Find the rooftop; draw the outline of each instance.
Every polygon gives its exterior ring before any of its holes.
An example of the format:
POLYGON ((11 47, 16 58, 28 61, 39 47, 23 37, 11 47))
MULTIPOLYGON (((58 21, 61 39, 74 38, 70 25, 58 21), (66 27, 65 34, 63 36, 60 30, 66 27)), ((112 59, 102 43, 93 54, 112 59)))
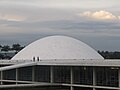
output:
POLYGON ((105 59, 100 55, 96 52, 96 51, 86 44, 81 41, 78 40, 70 37, 64 36, 48 36, 50 37, 46 37, 38 40, 32 43, 19 52, 19 53, 12 58, 12 60, 32 60, 34 57, 34 59, 38 59, 38 58, 43 60, 46 59, 50 59, 48 60, 55 59, 61 59, 59 60, 64 59, 105 59))

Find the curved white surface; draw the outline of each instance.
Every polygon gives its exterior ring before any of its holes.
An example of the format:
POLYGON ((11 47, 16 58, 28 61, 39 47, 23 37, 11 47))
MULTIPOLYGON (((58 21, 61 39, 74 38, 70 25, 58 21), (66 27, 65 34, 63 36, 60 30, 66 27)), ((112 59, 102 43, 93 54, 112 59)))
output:
POLYGON ((37 58, 38 57, 43 60, 44 59, 105 59, 100 55, 93 49, 86 44, 80 41, 70 37, 64 36, 48 36, 50 37, 46 37, 38 40, 30 44, 22 50, 11 59, 14 60, 32 60, 34 56, 35 57, 37 58))

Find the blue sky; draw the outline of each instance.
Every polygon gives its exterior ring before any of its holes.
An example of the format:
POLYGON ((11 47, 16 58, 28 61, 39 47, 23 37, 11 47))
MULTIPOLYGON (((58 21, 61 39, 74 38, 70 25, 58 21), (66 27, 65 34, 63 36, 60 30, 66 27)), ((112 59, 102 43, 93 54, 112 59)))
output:
POLYGON ((39 39, 46 36, 55 35, 64 35, 71 36, 84 42, 93 47, 94 49, 99 50, 120 51, 120 1, 118 0, 0 0, 0 44, 8 44, 19 43, 25 45, 27 45, 35 40, 39 39))

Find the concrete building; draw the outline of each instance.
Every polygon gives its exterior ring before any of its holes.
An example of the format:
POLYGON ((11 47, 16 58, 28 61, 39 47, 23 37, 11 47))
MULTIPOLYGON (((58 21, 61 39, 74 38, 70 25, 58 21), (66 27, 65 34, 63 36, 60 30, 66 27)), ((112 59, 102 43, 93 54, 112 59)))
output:
POLYGON ((36 41, 32 43, 26 47, 17 54, 10 60, 0 60, 0 89, 3 90, 109 90, 120 90, 120 60, 110 60, 108 59, 106 60, 93 49, 91 47, 84 43, 78 40, 65 36, 51 36, 36 41))

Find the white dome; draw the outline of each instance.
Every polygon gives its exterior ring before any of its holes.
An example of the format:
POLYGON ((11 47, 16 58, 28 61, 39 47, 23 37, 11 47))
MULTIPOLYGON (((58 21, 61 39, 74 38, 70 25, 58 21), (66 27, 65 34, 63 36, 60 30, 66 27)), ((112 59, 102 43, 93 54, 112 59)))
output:
POLYGON ((50 37, 46 37, 38 40, 32 43, 26 47, 13 57, 12 60, 32 60, 34 56, 35 57, 37 58, 38 57, 43 60, 44 59, 102 59, 104 58, 100 55, 93 49, 86 44, 80 41, 70 37, 64 36, 48 36, 50 37))

